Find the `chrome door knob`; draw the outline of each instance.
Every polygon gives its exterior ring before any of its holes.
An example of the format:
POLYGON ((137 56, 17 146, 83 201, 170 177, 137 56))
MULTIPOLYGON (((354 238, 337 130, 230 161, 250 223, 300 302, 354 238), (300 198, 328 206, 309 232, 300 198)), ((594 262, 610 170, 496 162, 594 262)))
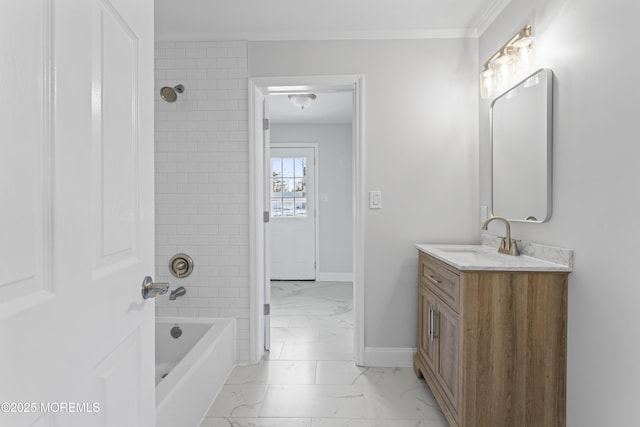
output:
POLYGON ((163 295, 167 293, 171 284, 167 283, 159 282, 155 284, 150 276, 146 276, 143 281, 142 286, 142 297, 145 299, 154 298, 159 295, 163 295))

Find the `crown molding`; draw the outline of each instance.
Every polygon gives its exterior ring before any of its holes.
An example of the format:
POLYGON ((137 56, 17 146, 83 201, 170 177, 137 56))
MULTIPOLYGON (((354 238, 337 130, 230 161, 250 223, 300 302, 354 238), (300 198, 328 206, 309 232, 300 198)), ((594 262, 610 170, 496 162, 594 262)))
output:
POLYGON ((390 31, 350 31, 304 32, 271 32, 267 33, 249 32, 224 33, 156 34, 155 40, 160 42, 165 41, 191 41, 195 40, 202 41, 233 40, 262 41, 329 41, 362 40, 397 40, 420 39, 477 38, 477 29, 447 29, 445 30, 412 30, 390 31))
POLYGON ((480 37, 497 18, 504 10, 509 4, 512 0, 496 0, 492 6, 479 18, 477 24, 475 28, 477 37, 480 37))

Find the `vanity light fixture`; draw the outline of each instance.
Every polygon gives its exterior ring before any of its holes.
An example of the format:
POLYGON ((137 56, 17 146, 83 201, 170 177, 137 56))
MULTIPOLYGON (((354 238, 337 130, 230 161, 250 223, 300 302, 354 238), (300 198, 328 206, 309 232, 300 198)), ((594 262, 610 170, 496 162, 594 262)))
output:
POLYGON ((486 61, 480 74, 480 94, 482 98, 490 98, 494 95, 510 87, 522 77, 529 73, 536 68, 535 47, 536 49, 535 39, 532 35, 532 29, 531 25, 526 25, 523 29, 516 34, 486 61))
POLYGON ((289 100, 297 107, 301 108, 302 110, 312 104, 311 103, 318 97, 314 94, 311 93, 307 94, 294 94, 288 95, 289 100))

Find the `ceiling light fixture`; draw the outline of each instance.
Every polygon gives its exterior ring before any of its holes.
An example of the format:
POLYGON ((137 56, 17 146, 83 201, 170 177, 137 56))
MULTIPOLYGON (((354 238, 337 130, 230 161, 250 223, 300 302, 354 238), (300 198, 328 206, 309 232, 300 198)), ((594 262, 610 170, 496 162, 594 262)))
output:
POLYGON ((480 94, 482 98, 490 98, 509 88, 516 82, 536 68, 535 39, 532 35, 532 29, 531 25, 527 25, 507 42, 484 63, 482 71, 480 74, 480 94))
POLYGON ((294 94, 288 95, 289 100, 297 107, 303 110, 311 104, 317 97, 315 94, 309 93, 311 94, 294 94))

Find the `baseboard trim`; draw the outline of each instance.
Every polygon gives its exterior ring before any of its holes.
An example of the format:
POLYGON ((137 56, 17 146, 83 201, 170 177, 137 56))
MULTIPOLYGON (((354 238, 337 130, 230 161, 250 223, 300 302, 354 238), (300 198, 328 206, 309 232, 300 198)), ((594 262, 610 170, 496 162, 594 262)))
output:
POLYGON ((413 367, 413 359, 416 348, 381 348, 365 347, 364 356, 364 366, 371 367, 413 367))
POLYGON ((323 272, 325 273, 318 272, 316 275, 316 281, 329 282, 353 282, 353 273, 329 272, 323 272))

